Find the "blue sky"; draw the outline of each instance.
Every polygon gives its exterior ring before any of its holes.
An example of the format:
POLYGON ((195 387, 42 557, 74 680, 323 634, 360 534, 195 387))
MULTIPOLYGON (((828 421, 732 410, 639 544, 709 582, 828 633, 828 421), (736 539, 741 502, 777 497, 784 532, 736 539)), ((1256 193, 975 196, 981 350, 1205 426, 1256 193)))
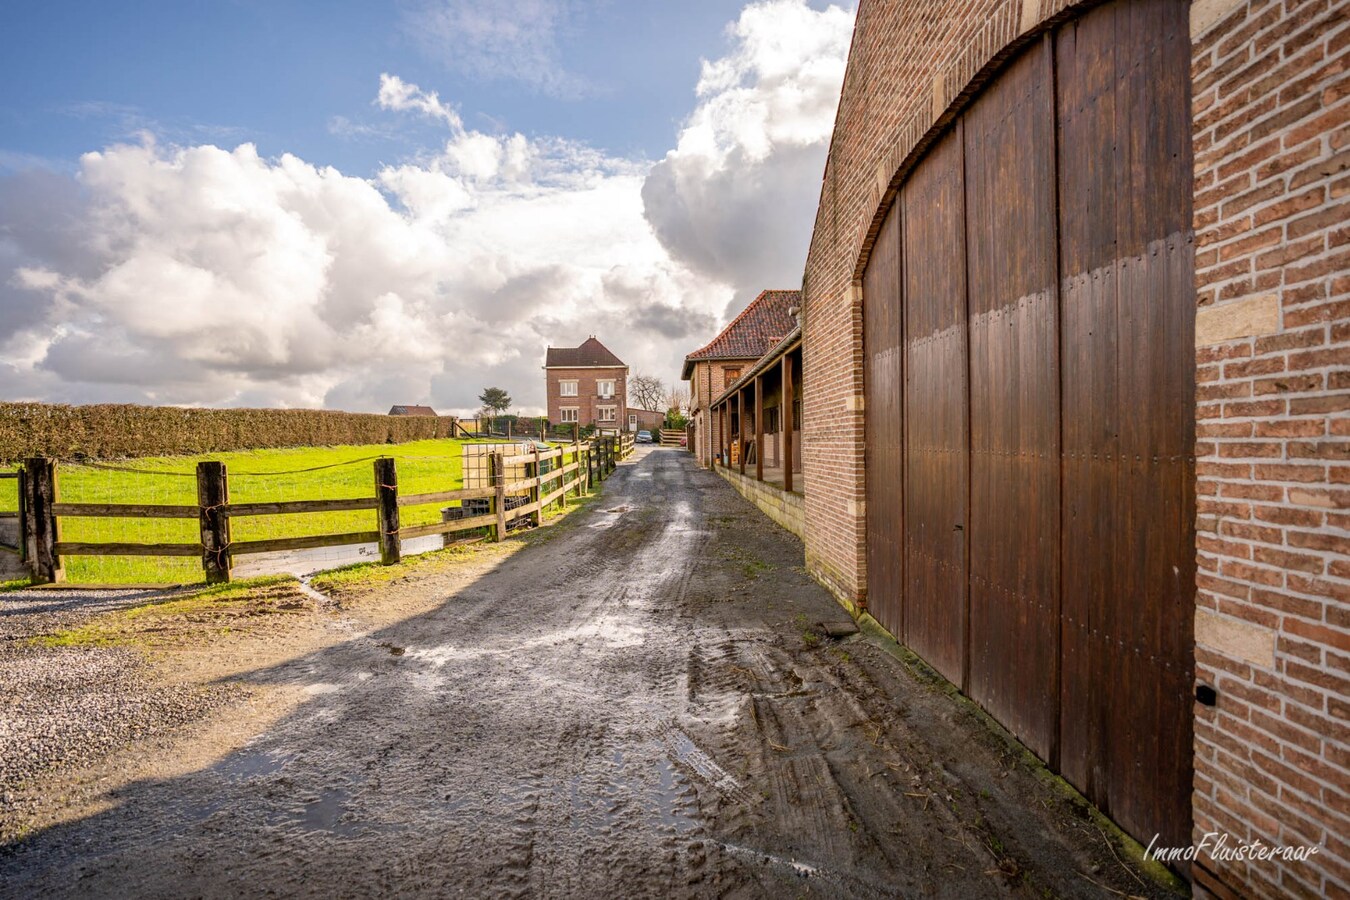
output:
POLYGON ((577 83, 563 92, 456 65, 456 48, 418 39, 420 4, 267 0, 92 2, 12 0, 0 10, 0 75, 7 86, 0 104, 0 150, 73 164, 78 156, 148 126, 185 141, 253 141, 266 156, 288 151, 315 163, 365 173, 408 152, 411 135, 343 134, 336 120, 378 129, 383 119, 371 107, 371 88, 385 71, 434 89, 457 105, 470 127, 570 137, 617 155, 659 158, 671 145, 692 104, 701 59, 719 56, 728 44, 725 28, 744 6, 735 0, 586 3, 556 36, 557 62, 577 83))
POLYGON ((2 399, 385 408, 393 402, 429 402, 448 411, 468 411, 485 380, 508 387, 526 413, 542 407, 542 349, 598 335, 635 368, 674 381, 681 355, 702 344, 760 288, 798 286, 852 22, 852 10, 814 0, 631 2, 417 0, 313 3, 255 0, 107 3, 13 0, 0 8, 0 312, 12 326, 0 339, 2 399), (211 345, 200 332, 230 323, 231 339, 211 345))

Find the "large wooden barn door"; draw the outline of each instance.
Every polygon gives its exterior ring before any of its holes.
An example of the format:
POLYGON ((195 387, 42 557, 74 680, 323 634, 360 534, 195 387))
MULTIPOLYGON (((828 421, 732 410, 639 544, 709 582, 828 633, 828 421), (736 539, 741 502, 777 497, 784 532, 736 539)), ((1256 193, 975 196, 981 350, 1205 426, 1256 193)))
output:
POLYGON ((1168 0, 1120 0, 1094 8, 1031 46, 993 80, 909 174, 882 229, 864 278, 869 603, 885 626, 985 708, 1134 836, 1180 847, 1190 840, 1194 562, 1194 294, 1192 286, 1190 52, 1186 4, 1168 0))
POLYGON ((1130 832, 1181 846, 1190 841, 1191 681, 1194 576, 1193 401, 1194 318, 1192 277, 1188 20, 1185 5, 1167 0, 1136 0, 1098 8, 1064 29, 1057 40, 1064 434, 1062 764, 1064 775, 1130 832))
POLYGON ((1053 61, 1049 37, 1017 60, 978 100, 965 116, 971 384, 970 675, 968 693, 1043 759, 1051 760, 1057 731, 1059 639, 1059 394, 1053 61))
POLYGON ((905 362, 905 457, 903 498, 906 584, 903 640, 950 681, 964 685, 966 607, 966 542, 968 487, 968 414, 964 180, 962 130, 959 123, 917 166, 901 192, 905 362))
POLYGON ((893 634, 903 634, 902 601, 904 578, 903 533, 903 367, 902 306, 900 292, 900 214, 898 204, 889 213, 877 237, 864 282, 864 327, 868 338, 865 376, 868 437, 866 443, 866 491, 868 590, 868 607, 874 617, 893 634))

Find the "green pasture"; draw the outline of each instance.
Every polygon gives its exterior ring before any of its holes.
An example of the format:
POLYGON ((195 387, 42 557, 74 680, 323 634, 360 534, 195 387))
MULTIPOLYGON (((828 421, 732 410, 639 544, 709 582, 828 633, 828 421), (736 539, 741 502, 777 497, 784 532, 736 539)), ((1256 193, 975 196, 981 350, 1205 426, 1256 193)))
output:
MULTIPOLYGON (((57 470, 60 500, 73 503, 197 504, 195 469, 200 460, 217 460, 226 464, 231 502, 241 503, 366 498, 375 496, 373 458, 390 455, 396 459, 400 495, 456 490, 462 486, 462 446, 470 441, 439 439, 405 443, 224 452, 193 456, 159 457, 93 464, 60 463, 57 470)), ((64 560, 68 581, 91 583, 192 583, 204 578, 197 558, 68 556, 64 560)), ((196 519, 61 518, 62 541, 172 543, 197 542, 201 537, 196 519)), ((376 530, 375 510, 243 517, 231 517, 232 540, 239 541, 376 530)), ((439 522, 443 502, 400 509, 402 526, 439 522)), ((17 481, 0 479, 0 511, 17 509, 17 481)))

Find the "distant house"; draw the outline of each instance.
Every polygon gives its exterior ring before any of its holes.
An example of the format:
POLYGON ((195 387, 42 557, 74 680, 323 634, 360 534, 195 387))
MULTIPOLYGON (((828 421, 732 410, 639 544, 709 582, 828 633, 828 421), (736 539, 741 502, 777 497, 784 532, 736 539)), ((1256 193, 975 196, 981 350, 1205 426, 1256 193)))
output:
POLYGON ((578 347, 566 348, 547 347, 545 368, 548 416, 550 422, 556 424, 573 424, 613 429, 633 428, 626 402, 629 367, 592 335, 578 347))
POLYGON ((416 405, 393 405, 387 415, 394 416, 437 416, 437 413, 430 406, 416 405))
POLYGON ((694 430, 690 447, 703 467, 710 466, 720 450, 710 414, 711 403, 720 397, 726 388, 738 380, 767 353, 799 326, 791 311, 801 303, 800 290, 764 290, 708 344, 686 356, 681 378, 690 382, 691 418, 694 430))

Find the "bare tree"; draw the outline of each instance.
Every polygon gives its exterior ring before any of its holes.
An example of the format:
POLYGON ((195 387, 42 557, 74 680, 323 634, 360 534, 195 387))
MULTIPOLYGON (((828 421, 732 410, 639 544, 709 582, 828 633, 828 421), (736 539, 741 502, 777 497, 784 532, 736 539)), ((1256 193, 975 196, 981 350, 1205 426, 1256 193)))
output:
POLYGON ((687 392, 683 389, 679 387, 672 387, 666 395, 665 400, 665 410, 669 411, 673 410, 681 415, 688 415, 689 401, 687 392))
POLYGON ((628 384, 630 405, 644 410, 658 410, 666 391, 665 385, 659 377, 639 374, 632 377, 628 384))

